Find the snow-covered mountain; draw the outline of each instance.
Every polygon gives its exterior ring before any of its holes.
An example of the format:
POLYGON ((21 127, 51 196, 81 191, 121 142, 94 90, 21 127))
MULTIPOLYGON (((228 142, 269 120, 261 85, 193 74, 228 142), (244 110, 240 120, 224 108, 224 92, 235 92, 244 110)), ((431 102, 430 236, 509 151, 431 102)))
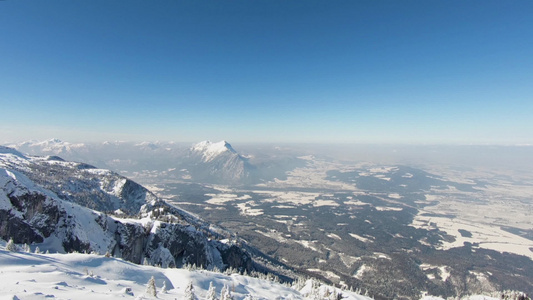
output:
POLYGON ((231 267, 249 271, 265 269, 253 261, 248 251, 234 242, 229 242, 226 238, 231 236, 228 232, 213 226, 176 207, 170 205, 158 198, 143 187, 111 171, 98 169, 82 163, 66 162, 56 157, 41 157, 27 156, 11 148, 0 147, 0 238, 6 239, 13 238, 16 243, 34 244, 42 249, 57 252, 88 252, 107 253, 137 263, 147 260, 150 264, 159 264, 163 266, 180 266, 187 263, 222 269, 231 267))
POLYGON ((58 155, 62 156, 71 155, 79 155, 83 153, 87 152, 87 145, 83 143, 71 143, 62 141, 56 138, 53 138, 48 140, 42 141, 34 141, 36 140, 27 141, 10 145, 8 146, 15 148, 24 153, 32 153, 42 155, 58 155))
POLYGON ((189 159, 186 164, 186 168, 195 180, 213 183, 232 184, 246 183, 249 178, 254 168, 248 161, 248 159, 241 155, 226 141, 222 141, 214 143, 209 141, 203 141, 192 146, 190 150, 189 159))
POLYGON ((202 156, 202 161, 207 162, 211 161, 222 155, 226 154, 230 154, 232 156, 237 153, 227 141, 222 141, 215 143, 208 141, 203 141, 196 144, 191 148, 192 152, 202 156))

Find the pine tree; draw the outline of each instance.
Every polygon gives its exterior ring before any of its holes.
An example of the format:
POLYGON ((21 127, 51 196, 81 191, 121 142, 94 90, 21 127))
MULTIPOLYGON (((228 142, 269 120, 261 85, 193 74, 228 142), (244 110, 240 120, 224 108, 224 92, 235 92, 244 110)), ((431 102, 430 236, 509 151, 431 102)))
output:
POLYGON ((161 289, 161 293, 167 293, 166 279, 165 281, 164 279, 163 284, 163 285, 161 289))
POLYGON ((24 251, 24 252, 29 253, 31 252, 30 246, 26 243, 25 243, 23 247, 24 251))
POLYGON ((150 296, 156 297, 157 293, 156 289, 155 280, 154 276, 152 276, 148 282, 147 285, 145 293, 149 295, 150 296))
POLYGON ((188 285, 186 286, 185 291, 184 299, 187 300, 196 300, 196 297, 194 293, 194 288, 192 282, 193 281, 189 281, 188 285))
POLYGON ((216 290, 214 286, 212 281, 211 280, 209 287, 208 292, 207 290, 206 300, 217 300, 216 294, 216 290))
POLYGON ((17 247, 12 238, 10 238, 8 242, 5 247, 5 248, 7 251, 16 252, 18 251, 17 247))
POLYGON ((228 287, 226 291, 224 300, 234 300, 234 298, 229 287, 228 287))
POLYGON ((37 254, 41 253, 40 250, 41 249, 37 246, 35 249, 35 253, 37 254))

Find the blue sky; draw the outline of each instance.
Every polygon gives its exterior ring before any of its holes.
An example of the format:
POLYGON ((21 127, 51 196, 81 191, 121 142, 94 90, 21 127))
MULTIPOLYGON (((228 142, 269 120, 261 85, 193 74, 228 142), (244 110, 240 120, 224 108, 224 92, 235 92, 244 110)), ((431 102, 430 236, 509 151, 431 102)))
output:
POLYGON ((267 1, 118 0, 110 1, 46 0, 0 1, 0 105, 1 109, 0 142, 57 137, 68 141, 151 140, 197 141, 226 139, 232 142, 266 142, 456 144, 533 144, 533 1, 527 1, 267 1))

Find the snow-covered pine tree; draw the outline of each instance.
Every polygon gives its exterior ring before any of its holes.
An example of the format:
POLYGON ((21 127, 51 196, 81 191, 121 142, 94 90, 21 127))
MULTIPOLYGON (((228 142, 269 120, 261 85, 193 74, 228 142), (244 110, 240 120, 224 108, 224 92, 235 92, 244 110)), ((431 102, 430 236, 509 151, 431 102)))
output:
POLYGON ((153 275, 148 282, 147 285, 145 293, 150 296, 155 297, 156 297, 157 293, 155 282, 155 279, 153 275))
POLYGON ((220 296, 220 300, 225 300, 226 298, 227 288, 228 287, 224 284, 223 288, 221 289, 220 296))
POLYGON ((337 290, 334 289, 330 294, 328 299, 331 300, 339 300, 343 298, 343 297, 342 293, 338 293, 337 290))
POLYGON ((320 291, 321 284, 318 282, 314 280, 312 280, 311 287, 311 292, 309 296, 310 299, 317 300, 321 300, 323 299, 321 294, 320 291))
POLYGON ((298 276, 296 280, 293 283, 292 287, 297 290, 300 291, 305 285, 307 280, 303 277, 302 276, 298 276))
POLYGON ((223 300, 234 300, 234 298, 232 294, 231 289, 228 287, 226 290, 226 292, 223 300))
POLYGON ((206 300, 217 300, 216 294, 216 290, 214 286, 212 281, 211 280, 209 287, 209 288, 206 295, 206 300))
POLYGON ((196 300, 196 297, 194 293, 194 288, 192 282, 193 281, 189 281, 185 289, 185 293, 184 298, 186 300, 196 300))
POLYGON ((23 247, 24 252, 29 253, 31 252, 30 246, 26 243, 25 243, 23 247))
POLYGON ((16 252, 18 251, 17 247, 12 238, 10 238, 5 247, 5 248, 7 251, 16 252))

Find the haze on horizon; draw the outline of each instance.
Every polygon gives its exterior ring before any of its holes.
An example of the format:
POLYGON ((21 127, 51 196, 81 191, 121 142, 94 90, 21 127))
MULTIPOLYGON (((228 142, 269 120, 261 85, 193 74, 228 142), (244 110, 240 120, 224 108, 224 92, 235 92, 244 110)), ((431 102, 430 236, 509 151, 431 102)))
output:
POLYGON ((41 1, 0 1, 0 93, 2 116, 0 124, 0 143, 56 137, 69 142, 116 140, 138 141, 147 140, 190 142, 225 139, 233 143, 257 142, 415 144, 533 144, 533 54, 533 3, 529 1, 449 1, 443 2, 401 1, 201 1, 41 1))

